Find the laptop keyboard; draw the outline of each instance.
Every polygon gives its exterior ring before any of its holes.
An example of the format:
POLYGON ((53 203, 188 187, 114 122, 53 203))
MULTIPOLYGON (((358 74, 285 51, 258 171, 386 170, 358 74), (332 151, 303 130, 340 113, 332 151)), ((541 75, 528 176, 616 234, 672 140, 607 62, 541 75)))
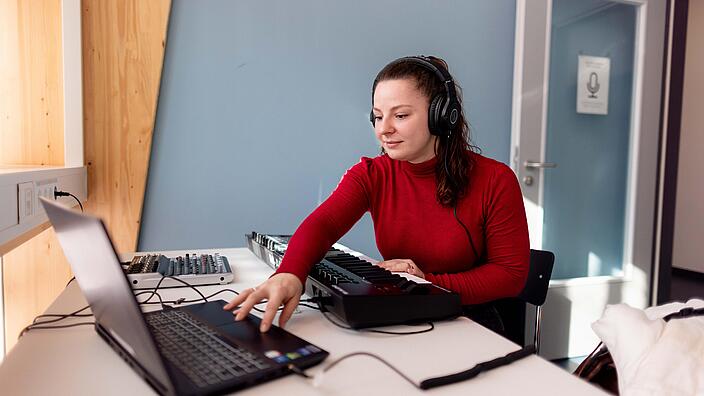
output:
POLYGON ((216 333, 189 315, 179 310, 168 310, 147 314, 145 318, 163 355, 173 364, 186 374, 190 380, 198 386, 203 387, 234 379, 272 366, 256 355, 242 348, 227 344, 217 337, 216 333))

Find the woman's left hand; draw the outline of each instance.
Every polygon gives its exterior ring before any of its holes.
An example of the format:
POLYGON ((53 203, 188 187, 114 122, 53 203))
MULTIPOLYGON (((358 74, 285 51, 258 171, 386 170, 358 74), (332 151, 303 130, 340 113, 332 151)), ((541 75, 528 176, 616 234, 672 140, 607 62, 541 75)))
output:
POLYGON ((390 271, 395 272, 405 272, 410 274, 424 279, 425 278, 424 274, 412 260, 408 259, 393 259, 391 260, 381 261, 376 264, 390 271))

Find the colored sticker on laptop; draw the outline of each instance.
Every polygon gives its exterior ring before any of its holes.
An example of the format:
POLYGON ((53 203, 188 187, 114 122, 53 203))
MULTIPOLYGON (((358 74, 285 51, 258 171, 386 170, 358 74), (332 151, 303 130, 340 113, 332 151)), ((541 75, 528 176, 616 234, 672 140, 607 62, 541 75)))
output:
POLYGON ((285 363, 289 361, 289 359, 288 357, 284 355, 281 355, 274 358, 274 360, 278 363, 285 363))
POLYGON ((269 350, 264 353, 267 358, 273 359, 281 355, 281 354, 279 351, 275 350, 269 350))
POLYGON ((294 360, 299 358, 302 356, 299 353, 295 352, 289 352, 291 353, 287 353, 286 355, 290 360, 294 360))
POLYGON ((305 347, 305 348, 311 352, 314 353, 320 352, 321 350, 315 346, 310 344, 305 347))
POLYGON ((299 348, 296 352, 303 356, 307 356, 311 354, 311 352, 305 348, 299 348))

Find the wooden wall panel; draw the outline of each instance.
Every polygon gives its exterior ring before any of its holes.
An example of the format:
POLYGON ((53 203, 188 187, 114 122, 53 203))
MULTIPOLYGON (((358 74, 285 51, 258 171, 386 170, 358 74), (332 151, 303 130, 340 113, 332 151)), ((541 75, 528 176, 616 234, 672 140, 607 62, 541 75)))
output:
MULTIPOLYGON (((61 0, 0 0, 0 166, 25 165, 51 165, 60 166, 64 164, 62 32, 61 17, 61 0)), ((15 344, 19 331, 46 308, 56 297, 70 277, 70 270, 52 230, 48 230, 43 226, 32 232, 31 238, 2 257, 3 272, 4 322, 6 351, 15 344)))
POLYGON ((146 182, 157 96, 162 66, 170 0, 132 0, 118 1, 82 0, 84 128, 85 157, 88 168, 88 203, 85 209, 104 218, 119 251, 133 251, 136 247, 146 182))
POLYGON ((62 59, 61 0, 0 0, 0 165, 64 165, 63 114, 63 76, 62 59))
MULTIPOLYGON (((118 1, 82 0, 84 135, 85 156, 88 167, 88 203, 85 210, 104 218, 119 250, 130 251, 135 249, 146 182, 157 96, 161 72, 170 0, 132 0, 118 1)), ((34 54, 43 51, 48 61, 61 52, 60 0, 0 0, 0 145, 0 164, 63 164, 63 113, 62 82, 48 62, 42 65, 34 54), (26 105, 17 92, 30 87, 32 94, 26 105), (60 21, 55 25, 47 22, 42 30, 37 28, 37 21, 60 21), (31 31, 44 31, 46 36, 27 34, 31 31), (58 16, 55 20, 48 17, 53 13, 58 16), (31 17, 31 23, 21 22, 31 17), (29 111, 28 104, 37 107, 29 111), (11 56, 22 51, 22 56, 11 56), (44 83, 45 91, 39 89, 44 83)), ((47 308, 61 291, 71 276, 69 267, 52 229, 47 229, 2 257, 5 307, 6 352, 15 344, 19 331, 47 308)))
POLYGON ((9 351, 15 344, 21 329, 32 322, 33 318, 45 311, 50 304, 61 292, 72 275, 68 264, 54 232, 53 228, 49 228, 3 256, 3 274, 5 321, 5 350, 9 351))

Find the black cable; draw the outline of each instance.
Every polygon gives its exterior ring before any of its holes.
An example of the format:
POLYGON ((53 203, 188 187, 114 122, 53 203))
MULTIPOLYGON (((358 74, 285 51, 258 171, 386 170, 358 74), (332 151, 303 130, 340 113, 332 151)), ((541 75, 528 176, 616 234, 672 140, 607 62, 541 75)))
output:
POLYGON ((65 286, 65 288, 69 286, 71 283, 72 282, 75 280, 75 276, 73 276, 67 283, 65 286))
POLYGON ((322 314, 327 320, 336 326, 348 330, 352 330, 362 332, 367 332, 383 334, 394 335, 407 335, 420 334, 428 332, 434 330, 434 324, 431 322, 426 322, 430 327, 422 330, 406 332, 394 332, 382 330, 372 329, 354 329, 351 327, 345 326, 332 320, 326 313, 327 312, 324 308, 319 300, 316 301, 322 314))
MULTIPOLYGON (((168 309, 167 308, 167 307, 164 303, 163 299, 162 298, 158 292, 154 292, 154 293, 157 297, 159 299, 159 303, 161 306, 162 310, 168 309)), ((151 299, 151 296, 150 297, 151 299)))
POLYGON ((20 337, 26 332, 30 330, 43 329, 52 329, 65 328, 78 326, 89 325, 95 325, 95 322, 78 322, 80 323, 76 323, 64 325, 44 326, 34 326, 28 329, 23 330, 23 331, 18 338, 20 337))
POLYGON ((74 314, 70 315, 52 314, 46 314, 37 316, 33 321, 32 325, 37 324, 53 323, 70 317, 90 317, 94 315, 91 312, 86 314, 74 314), (47 318, 52 317, 56 319, 37 321, 42 318, 47 318))
POLYGON ((473 252, 477 260, 480 258, 474 244, 470 233, 468 229, 465 225, 459 218, 457 215, 457 207, 456 204, 453 208, 454 217, 464 230, 466 234, 473 252))
POLYGON ((328 371, 338 364, 344 360, 354 356, 366 356, 371 357, 378 360, 391 369, 412 385, 417 388, 422 389, 419 384, 416 383, 411 379, 394 366, 379 356, 368 352, 355 352, 344 355, 329 364, 322 370, 321 375, 328 371))
MULTIPOLYGON (((68 314, 51 314, 39 315, 33 320, 32 324, 28 325, 22 329, 18 336, 18 340, 27 332, 36 328, 42 328, 44 324, 54 323, 65 319, 69 317, 84 316, 88 316, 88 314, 84 315, 79 315, 79 313, 90 307, 86 306, 68 314), (43 317, 54 317, 56 318, 43 321, 37 323, 36 320, 43 317)), ((44 327, 47 328, 52 328, 50 327, 44 327)))
MULTIPOLYGON (((208 303, 208 299, 224 292, 230 292, 239 295, 240 293, 232 289, 223 289, 206 296, 194 286, 178 278, 171 276, 163 276, 157 283, 153 290, 147 290, 135 294, 135 298, 148 293, 151 294, 143 301, 137 300, 138 305, 160 304, 163 310, 171 308, 168 304, 179 305, 183 303, 190 303, 202 300, 208 303), (158 291, 165 278, 171 278, 189 287, 198 293, 200 298, 190 300, 183 298, 172 301, 164 301, 158 291), (159 302, 149 302, 155 295, 158 298, 159 302)), ((20 333, 18 339, 22 337, 28 331, 34 329, 45 329, 71 327, 80 325, 93 324, 96 322, 66 325, 50 326, 44 326, 45 324, 54 323, 65 319, 69 317, 90 317, 94 314, 79 314, 91 306, 86 306, 73 312, 66 314, 45 314, 35 317, 32 323, 24 328, 20 333), (54 318, 37 322, 40 318, 50 318, 54 318)), ((313 309, 320 309, 317 307, 305 304, 304 302, 311 302, 316 299, 301 300, 300 305, 313 309)), ((253 309, 261 313, 266 312, 254 306, 253 309)), ((66 286, 67 286, 76 278, 74 277, 70 279, 66 286)), ((269 302, 265 300, 256 305, 269 302)), ((281 307, 277 310, 281 311, 284 307, 281 307)))
MULTIPOLYGON (((204 301, 204 302, 208 302, 207 298, 203 295, 201 291, 199 290, 194 286, 184 281, 183 280, 173 276, 163 276, 162 279, 165 278, 169 278, 181 283, 189 287, 198 293, 200 296, 204 301)), ((161 279, 160 282, 161 284, 161 279)), ((158 284, 157 287, 158 289, 158 284)))
MULTIPOLYGON (((202 298, 200 298, 189 300, 184 298, 180 298, 177 300, 163 301, 164 304, 172 304, 179 305, 185 303, 189 303, 196 302, 202 300, 202 298)), ((237 295, 240 294, 236 291, 231 289, 223 289, 219 291, 206 296, 205 295, 206 300, 211 298, 218 294, 225 292, 231 292, 237 295)), ((160 296, 152 290, 148 290, 136 294, 135 297, 148 293, 157 294, 158 298, 160 296)), ((150 298, 142 302, 139 302, 140 305, 145 304, 158 304, 158 302, 149 302, 150 298)))
POLYGON ((307 299, 299 300, 300 303, 304 303, 311 302, 315 303, 317 300, 317 298, 309 298, 307 299))
MULTIPOLYGON (((165 278, 170 278, 185 285, 189 287, 198 293, 201 298, 206 302, 208 302, 207 298, 203 295, 201 291, 194 286, 182 280, 172 276, 166 276, 162 275, 158 282, 153 290, 141 292, 136 294, 135 297, 147 293, 152 293, 145 301, 139 302, 140 305, 147 304, 152 304, 149 302, 155 294, 159 300, 159 304, 161 305, 162 309, 167 309, 172 307, 166 305, 161 296, 157 291, 163 282, 165 278)), ((188 301, 184 299, 171 302, 166 301, 169 303, 178 304, 188 301)), ((190 302, 200 301, 198 299, 190 302)))
POLYGON ((77 202, 78 203, 81 210, 81 212, 85 212, 81 202, 80 201, 77 197, 69 192, 60 191, 55 188, 54 191, 54 200, 58 197, 65 196, 70 196, 74 198, 77 202))
MULTIPOLYGON (((391 369, 408 382, 415 387, 424 390, 459 382, 467 380, 475 377, 481 373, 506 365, 536 353, 533 345, 529 345, 521 349, 491 360, 477 364, 468 370, 444 376, 425 379, 418 384, 416 383, 397 368, 382 358, 374 354, 367 352, 356 352, 350 353, 339 358, 329 364, 316 376, 315 381, 321 381, 322 375, 344 360, 354 356, 367 356, 378 360, 391 369)), ((292 369, 293 372, 310 379, 310 376, 304 372, 292 369)))
POLYGON ((45 314, 35 317, 32 324, 36 324, 51 323, 64 319, 68 317, 82 317, 91 316, 94 314, 81 314, 79 313, 89 308, 91 306, 86 306, 73 312, 68 314, 45 314), (37 320, 46 317, 54 317, 58 319, 52 319, 36 323, 37 320))
POLYGON ((319 312, 320 308, 319 307, 310 305, 303 303, 299 303, 299 306, 303 306, 311 309, 318 310, 319 312))
MULTIPOLYGON (((239 292, 236 291, 231 289, 223 289, 221 290, 205 297, 208 298, 208 299, 214 297, 214 296, 227 291, 234 293, 235 295, 239 295, 239 292)), ((185 302, 195 302, 193 301, 182 301, 185 302)))
POLYGON ((139 303, 142 304, 147 304, 155 294, 161 300, 160 294, 159 296, 157 292, 161 284, 165 278, 166 277, 162 276, 157 283, 155 287, 152 291, 148 291, 142 292, 136 294, 135 297, 143 294, 151 292, 152 294, 144 301, 139 303))
MULTIPOLYGON (((470 233, 468 229, 465 225, 459 218, 457 214, 457 208, 458 202, 455 201, 453 207, 453 215, 457 222, 461 225, 465 232, 473 252, 477 260, 479 260, 479 256, 470 233)), ((449 149, 447 146, 443 152, 444 168, 450 182, 453 186, 457 187, 449 171, 448 163, 449 149)))
POLYGON ((481 373, 500 367, 534 354, 536 348, 531 344, 519 350, 509 353, 504 356, 480 363, 469 369, 464 371, 444 376, 426 379, 420 382, 420 388, 424 390, 455 383, 467 380, 475 377, 481 373))
MULTIPOLYGON (((203 301, 208 302, 208 298, 223 292, 228 291, 232 292, 237 295, 241 294, 235 290, 229 289, 223 289, 217 292, 212 295, 207 297, 202 294, 196 287, 186 282, 181 279, 171 276, 163 276, 152 291, 147 291, 139 293, 136 296, 146 293, 152 293, 147 299, 139 304, 154 304, 149 302, 154 295, 157 295, 163 308, 165 303, 179 304, 188 302, 189 303, 198 301, 202 299, 203 301), (181 299, 174 301, 169 301, 163 302, 160 295, 157 292, 163 281, 165 278, 170 278, 175 280, 189 287, 194 290, 200 295, 200 299, 192 300, 181 299)), ((255 305, 253 308, 256 312, 265 313, 265 311, 258 308, 255 305)), ((263 301, 258 304, 266 303, 268 301, 263 301)))

